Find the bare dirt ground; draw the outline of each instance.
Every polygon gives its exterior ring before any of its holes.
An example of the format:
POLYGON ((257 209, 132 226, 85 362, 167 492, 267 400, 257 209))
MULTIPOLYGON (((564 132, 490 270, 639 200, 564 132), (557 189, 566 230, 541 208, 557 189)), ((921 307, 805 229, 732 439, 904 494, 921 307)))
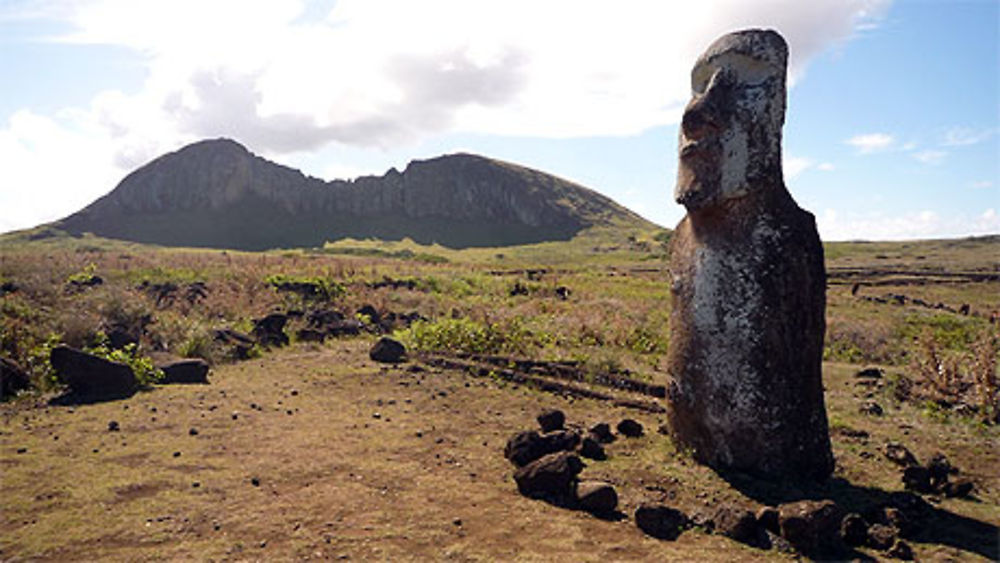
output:
MULTIPOLYGON (((919 560, 995 560, 1000 512, 1000 451, 996 432, 975 425, 934 421, 907 404, 888 406, 880 418, 857 413, 864 391, 854 383, 855 365, 826 364, 825 377, 837 466, 835 480, 808 492, 731 484, 675 450, 668 438, 657 432, 661 416, 596 400, 567 398, 496 379, 409 363, 387 369, 367 359, 370 336, 318 345, 300 344, 253 360, 214 369, 210 385, 161 386, 126 400, 70 407, 23 401, 0 405, 0 554, 3 561, 135 560, 257 561, 308 560, 608 561, 794 559, 794 554, 756 549, 693 529, 671 543, 643 535, 630 516, 643 500, 663 501, 689 513, 726 501, 755 507, 783 496, 830 497, 847 507, 902 488, 898 469, 878 453, 885 440, 901 440, 923 461, 939 450, 977 484, 973 499, 930 498, 936 517, 912 544, 919 560), (511 433, 535 426, 534 416, 544 408, 564 409, 568 422, 584 425, 633 418, 645 425, 646 435, 609 444, 607 461, 589 461, 581 477, 607 479, 619 490, 621 518, 605 520, 519 496, 501 449, 511 433), (110 421, 118 422, 120 431, 109 431, 110 421)), ((860 550, 859 557, 882 557, 876 551, 860 550)))

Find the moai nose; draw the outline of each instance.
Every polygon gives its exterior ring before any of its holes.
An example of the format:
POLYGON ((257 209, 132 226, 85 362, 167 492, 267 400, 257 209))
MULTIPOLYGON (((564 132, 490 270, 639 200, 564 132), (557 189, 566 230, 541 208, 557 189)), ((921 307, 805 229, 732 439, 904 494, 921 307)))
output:
POLYGON ((701 95, 696 95, 686 107, 683 115, 681 125, 683 134, 689 139, 696 140, 704 137, 711 132, 718 129, 719 125, 714 100, 718 96, 713 96, 713 92, 710 90, 701 95))

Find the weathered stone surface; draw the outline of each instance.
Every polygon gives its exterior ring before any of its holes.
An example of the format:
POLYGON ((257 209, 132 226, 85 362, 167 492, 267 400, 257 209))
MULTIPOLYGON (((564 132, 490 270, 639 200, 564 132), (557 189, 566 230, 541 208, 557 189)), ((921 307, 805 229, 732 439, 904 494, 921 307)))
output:
POLYGON ((899 443, 889 441, 883 447, 882 452, 885 457, 894 463, 903 467, 913 466, 918 464, 917 459, 906 447, 899 443))
POLYGON ((634 515, 635 524, 645 533, 656 538, 666 540, 675 540, 690 524, 690 520, 683 512, 665 505, 644 503, 637 508, 634 515))
POLYGON ((381 337, 373 346, 369 353, 369 357, 374 361, 385 363, 398 363, 404 361, 406 353, 405 346, 400 342, 388 337, 381 337))
POLYGON ((158 367, 164 372, 164 377, 160 383, 167 384, 205 384, 209 383, 207 377, 209 369, 209 365, 205 360, 199 359, 188 359, 171 362, 158 367))
POLYGON ((603 447, 593 436, 588 434, 588 435, 582 437, 579 450, 580 455, 587 458, 597 460, 603 460, 607 458, 606 453, 603 447))
POLYGON ((602 422, 596 424, 590 428, 589 433, 597 439, 602 444, 613 442, 615 437, 611 431, 610 424, 602 422))
POLYGON ((774 31, 748 30, 722 36, 697 60, 692 74, 693 96, 682 118, 676 200, 689 211, 674 232, 670 242, 673 307, 670 320, 669 384, 670 427, 677 442, 692 449, 697 460, 719 469, 734 469, 769 478, 824 478, 832 472, 833 462, 823 397, 821 366, 825 321, 825 273, 822 248, 812 215, 798 207, 783 184, 781 165, 781 128, 784 122, 787 45, 774 31))
POLYGON ((840 508, 831 500, 815 501, 808 500, 784 504, 779 507, 779 524, 781 535, 800 551, 809 554, 827 551, 837 546, 840 540, 839 533, 843 514, 840 508))
POLYGON ((557 409, 553 409, 544 411, 537 416, 537 420, 540 426, 542 432, 549 432, 563 429, 565 421, 565 416, 563 412, 557 409))
POLYGON ((642 436, 644 430, 642 424, 632 419, 624 419, 618 423, 617 428, 618 432, 624 436, 629 437, 638 437, 642 436))
POLYGON ((582 471, 584 464, 577 455, 569 452, 559 452, 546 455, 516 470, 513 477, 522 495, 533 497, 568 498, 572 494, 577 475, 582 471))
POLYGON ((579 435, 571 431, 556 431, 543 434, 533 431, 524 431, 516 434, 509 439, 505 447, 504 454, 505 458, 520 467, 549 454, 562 451, 573 451, 581 441, 579 435))
POLYGON ((614 488, 611 484, 601 481, 580 481, 576 487, 576 499, 578 506, 582 509, 595 514, 604 514, 613 512, 617 508, 618 496, 614 488))
POLYGON ((849 513, 841 520, 840 533, 841 540, 847 545, 852 547, 856 547, 864 545, 867 539, 868 525, 862 516, 856 513, 849 513))
POLYGON ((942 486, 942 490, 948 497, 963 498, 969 497, 974 489, 974 484, 970 479, 961 478, 954 481, 946 483, 942 486))
POLYGON ((739 542, 751 545, 757 543, 761 529, 756 518, 752 512, 739 506, 725 504, 716 508, 711 516, 715 532, 739 542))
POLYGON ((260 319, 254 320, 254 325, 253 334, 256 338, 258 343, 267 346, 285 346, 290 342, 284 331, 284 327, 288 320, 288 316, 277 313, 273 313, 260 319))
POLYGON ((12 361, 5 358, 0 357, 0 399, 4 399, 13 395, 22 390, 27 389, 30 385, 30 379, 27 373, 20 369, 18 365, 12 361))
POLYGON ((893 545, 897 538, 897 530, 891 526, 883 524, 874 524, 868 528, 868 545, 874 549, 887 550, 893 545))
POLYGON ((129 396, 137 389, 138 383, 131 369, 124 364, 113 362, 63 345, 53 348, 50 354, 50 361, 59 378, 67 385, 73 394, 84 396, 102 396, 110 398, 129 396))

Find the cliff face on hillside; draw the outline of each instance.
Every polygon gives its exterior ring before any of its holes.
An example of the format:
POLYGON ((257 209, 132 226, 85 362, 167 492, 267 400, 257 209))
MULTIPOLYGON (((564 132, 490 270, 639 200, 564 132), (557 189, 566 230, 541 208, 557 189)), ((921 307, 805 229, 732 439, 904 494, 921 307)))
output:
POLYGON ((234 141, 220 139, 195 143, 156 159, 127 176, 114 190, 57 225, 73 233, 88 232, 103 236, 158 244, 252 249, 311 246, 345 237, 395 239, 409 237, 421 243, 437 242, 451 247, 494 246, 569 239, 583 228, 601 224, 635 224, 640 228, 651 224, 611 200, 584 187, 538 171, 474 155, 458 154, 411 162, 403 172, 392 169, 380 177, 368 176, 349 181, 324 181, 256 156, 234 141))

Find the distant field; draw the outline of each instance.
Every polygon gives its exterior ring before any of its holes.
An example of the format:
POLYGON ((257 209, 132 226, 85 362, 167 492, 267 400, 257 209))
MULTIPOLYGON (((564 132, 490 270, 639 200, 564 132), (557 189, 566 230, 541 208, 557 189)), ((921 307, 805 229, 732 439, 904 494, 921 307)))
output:
MULTIPOLYGON (((342 241, 317 249, 254 253, 197 249, 167 249, 100 239, 19 235, 0 238, 0 353, 30 371, 37 389, 0 404, 0 560, 290 559, 325 558, 381 559, 544 560, 566 556, 582 560, 718 560, 789 559, 788 554, 759 550, 695 530, 670 543, 642 535, 630 518, 613 523, 518 496, 501 450, 510 433, 530 426, 542 407, 559 408, 581 425, 633 417, 645 424, 645 437, 611 443, 607 462, 590 462, 583 475, 607 479, 620 490, 622 510, 628 517, 642 500, 663 500, 690 513, 725 500, 750 507, 796 492, 764 490, 752 498, 678 451, 657 429, 664 421, 657 395, 644 387, 664 384, 670 302, 664 231, 590 230, 570 241, 514 247, 458 250, 404 242, 342 241), (209 386, 156 386, 129 399, 71 407, 46 404, 60 390, 45 357, 57 341, 88 348, 115 329, 133 334, 143 356, 201 356, 214 365, 209 386), (255 347, 238 361, 231 345, 216 338, 219 329, 250 333, 255 320, 273 312, 290 313, 288 348, 255 347), (335 311, 362 327, 360 334, 306 343, 311 312, 335 311), (413 359, 399 368, 380 368, 366 354, 379 332, 389 332, 408 345, 413 359), (523 359, 573 366, 574 379, 555 378, 541 366, 521 369, 523 359), (631 389, 609 386, 617 377, 638 383, 631 389), (121 423, 120 433, 106 431, 110 420, 121 423), (312 295, 286 288, 317 287, 312 295)), ((825 389, 837 463, 836 480, 801 494, 827 497, 859 510, 878 496, 902 489, 898 470, 878 451, 887 440, 901 441, 922 461, 940 450, 975 483, 974 500, 931 498, 935 519, 910 541, 919 559, 996 559, 1000 503, 1000 440, 996 422, 997 312, 1000 308, 1000 236, 948 241, 826 244, 828 293, 825 389), (880 366, 886 373, 879 385, 861 386, 853 374, 866 366, 880 366), (859 412, 870 401, 879 404, 882 416, 859 412)))

